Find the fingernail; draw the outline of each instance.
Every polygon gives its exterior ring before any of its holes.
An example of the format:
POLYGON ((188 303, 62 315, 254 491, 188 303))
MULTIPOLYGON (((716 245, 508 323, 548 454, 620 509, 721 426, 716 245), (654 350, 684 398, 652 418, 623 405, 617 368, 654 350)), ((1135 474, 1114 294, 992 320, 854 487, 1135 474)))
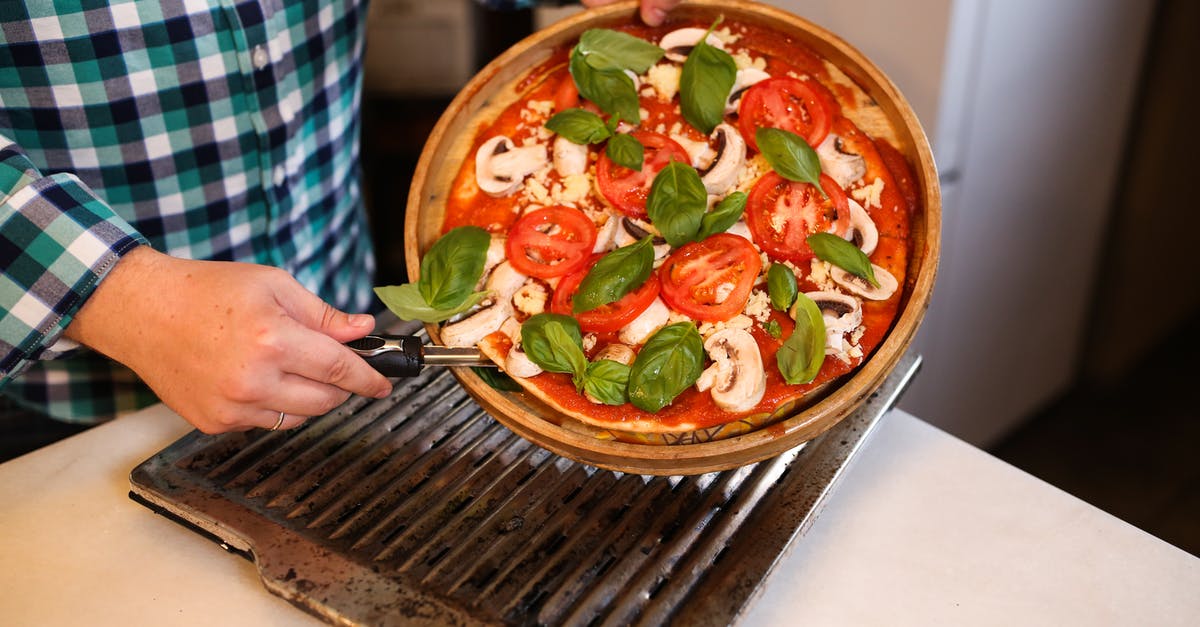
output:
POLYGON ((648 26, 658 26, 665 20, 667 12, 660 8, 650 8, 647 12, 645 19, 648 26))
POLYGON ((366 314, 355 314, 350 317, 350 324, 355 327, 362 328, 373 328, 374 324, 374 320, 373 316, 366 314))

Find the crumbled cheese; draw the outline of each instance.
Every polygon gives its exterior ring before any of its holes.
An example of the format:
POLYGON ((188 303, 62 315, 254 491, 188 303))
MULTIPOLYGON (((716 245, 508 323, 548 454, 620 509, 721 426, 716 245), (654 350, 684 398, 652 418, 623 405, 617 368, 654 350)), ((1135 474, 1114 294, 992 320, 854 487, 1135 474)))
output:
POLYGON ((596 346, 598 339, 596 333, 588 333, 582 337, 582 346, 585 352, 589 352, 596 346))
POLYGON ((727 26, 724 26, 719 29, 715 29, 712 34, 715 35, 718 40, 725 44, 732 44, 737 42, 741 36, 735 33, 727 26))
POLYGON ((736 190, 748 193, 764 172, 769 171, 770 167, 763 156, 757 153, 755 156, 745 161, 743 168, 739 171, 737 181, 735 185, 736 190))
POLYGON ((671 309, 669 312, 668 320, 667 324, 673 324, 681 322, 690 322, 694 321, 691 318, 684 314, 671 309))
POLYGON ((573 204, 580 203, 587 199, 591 187, 591 183, 587 174, 574 174, 563 178, 561 184, 556 184, 552 196, 555 202, 562 204, 573 204))
POLYGON ((522 192, 523 197, 528 201, 543 205, 547 205, 552 203, 549 190, 546 186, 544 179, 532 177, 525 180, 522 192))
POLYGON ((856 345, 859 344, 866 330, 866 326, 860 325, 851 333, 850 339, 851 343, 856 345))
POLYGON ((683 133, 683 127, 682 123, 677 121, 671 127, 669 133, 671 135, 678 135, 683 133))
POLYGON ((643 108, 639 108, 639 113, 640 119, 645 119, 649 118, 649 112, 647 109, 643 108))
POLYGON ((815 257, 811 259, 809 279, 815 284, 820 291, 829 291, 837 289, 830 274, 832 264, 815 257))
POLYGON ((739 51, 732 54, 736 67, 741 70, 754 68, 765 72, 767 64, 765 59, 760 57, 753 57, 748 53, 744 51, 739 51))
POLYGON ((857 345, 853 345, 847 352, 847 355, 851 358, 855 359, 859 359, 863 357, 863 352, 861 347, 857 345))
POLYGON ((539 118, 544 119, 548 118, 552 114, 554 107, 554 102, 551 100, 529 100, 521 111, 521 119, 527 121, 532 121, 539 118))
POLYGON ((532 316, 544 312, 550 294, 540 282, 531 280, 522 285, 514 294, 512 300, 513 306, 526 316, 532 316))
POLYGON ((670 102, 678 92, 682 67, 673 63, 660 63, 650 68, 646 76, 647 81, 657 95, 658 99, 663 102, 670 102))
POLYGON ((753 326, 753 320, 749 317, 742 314, 738 314, 726 321, 725 326, 730 329, 747 330, 753 326))
POLYGON ((884 188, 884 183, 881 178, 876 177, 870 185, 851 190, 851 196, 862 204, 865 209, 873 206, 882 208, 881 199, 881 194, 884 188))
POLYGON ((770 300, 767 291, 755 289, 751 293, 744 310, 745 315, 761 323, 766 322, 770 315, 770 300))

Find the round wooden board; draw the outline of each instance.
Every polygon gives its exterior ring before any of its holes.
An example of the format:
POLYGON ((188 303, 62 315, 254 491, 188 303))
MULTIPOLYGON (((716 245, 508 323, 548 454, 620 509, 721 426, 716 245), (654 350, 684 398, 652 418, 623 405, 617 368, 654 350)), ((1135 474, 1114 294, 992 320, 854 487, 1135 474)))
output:
MULTIPOLYGON (((665 445, 634 444, 597 438, 592 432, 563 424, 564 417, 528 394, 496 391, 468 369, 455 369, 460 382, 482 407, 519 435, 553 452, 589 464, 620 471, 659 475, 694 474, 731 468, 772 457, 816 437, 860 406, 882 383, 912 341, 929 302, 936 274, 940 233, 940 194, 931 149, 914 112, 892 82, 858 51, 832 33, 794 15, 766 5, 738 0, 695 0, 684 3, 671 14, 673 20, 712 20, 721 15, 730 20, 761 24, 793 36, 829 60, 874 101, 873 115, 883 115, 884 121, 850 117, 869 134, 883 133, 913 166, 919 197, 919 212, 912 216, 910 265, 904 287, 905 297, 891 331, 868 360, 822 399, 790 417, 747 434, 701 444, 665 445)), ((623 2, 574 15, 521 41, 480 71, 452 102, 429 137, 416 170, 406 210, 405 249, 410 281, 418 279, 420 255, 439 237, 447 195, 482 123, 488 122, 521 96, 515 87, 529 70, 548 60, 554 50, 575 40, 587 29, 607 27, 636 19, 637 2, 623 2)), ((427 328, 435 343, 439 340, 437 327, 427 328)))

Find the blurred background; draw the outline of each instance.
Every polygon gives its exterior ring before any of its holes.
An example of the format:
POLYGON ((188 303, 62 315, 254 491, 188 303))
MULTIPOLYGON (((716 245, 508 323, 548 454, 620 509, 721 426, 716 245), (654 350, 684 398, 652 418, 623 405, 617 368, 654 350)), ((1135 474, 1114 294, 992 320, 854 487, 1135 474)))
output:
MULTIPOLYGON (((829 29, 865 53, 897 83, 923 123, 937 159, 943 195, 943 249, 937 289, 914 349, 924 355, 923 369, 901 402, 901 408, 1185 550, 1200 555, 1200 463, 1191 449, 1200 439, 1200 411, 1190 395, 1200 373, 1200 273, 1190 259, 1200 248, 1200 206, 1192 160, 1200 144, 1200 129, 1193 111, 1200 100, 1200 3, 1184 0, 908 0, 778 0, 769 2, 829 29)), ((409 180, 427 135, 457 90, 486 62, 533 31, 581 9, 574 6, 498 11, 472 1, 373 0, 368 39, 363 158, 383 282, 404 282, 403 213, 409 180)))
MULTIPOLYGON (((1193 554, 1200 555, 1200 463, 1192 449, 1200 439, 1200 366, 1200 272, 1190 262, 1200 248, 1200 204, 1196 187, 1200 126, 1193 112, 1200 97, 1200 3, 1191 0, 778 0, 770 2, 829 29, 865 53, 897 83, 923 123, 936 155, 943 197, 943 246, 938 282, 930 309, 913 348, 924 357, 922 369, 900 405, 902 409, 1193 554)), ((366 59, 362 162, 382 284, 404 282, 403 221, 409 183, 425 139, 454 95, 486 62, 533 31, 581 9, 574 4, 501 11, 487 6, 520 4, 525 0, 372 0, 366 59)), ((0 423, 0 462, 76 432, 78 426, 0 423)))

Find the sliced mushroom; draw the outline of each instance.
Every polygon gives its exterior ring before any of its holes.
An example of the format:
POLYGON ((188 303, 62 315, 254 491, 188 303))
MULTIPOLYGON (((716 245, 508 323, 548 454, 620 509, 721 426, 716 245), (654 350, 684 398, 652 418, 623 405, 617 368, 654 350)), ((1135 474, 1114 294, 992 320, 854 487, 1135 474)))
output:
POLYGON ((727 411, 746 411, 757 405, 761 400, 765 392, 766 379, 758 344, 747 330, 726 328, 713 334, 705 342, 703 346, 714 363, 703 371, 696 383, 697 389, 701 391, 711 390, 712 398, 717 405, 727 411))
POLYGON ((502 324, 513 315, 512 296, 521 286, 527 277, 511 267, 507 261, 497 265, 484 286, 491 294, 478 309, 465 318, 447 325, 441 329, 441 338, 444 345, 460 347, 473 346, 490 334, 500 329, 502 324))
POLYGON ((630 346, 620 343, 612 343, 607 345, 596 354, 594 358, 595 361, 606 359, 611 360, 626 365, 631 365, 636 356, 635 352, 630 346))
POLYGON ((757 83, 770 78, 770 75, 763 71, 756 68, 744 68, 737 71, 734 83, 726 100, 725 111, 726 114, 731 114, 737 111, 740 105, 741 99, 747 89, 757 83))
POLYGON ((621 228, 620 225, 621 219, 614 215, 609 214, 605 223, 598 228, 597 238, 593 250, 594 254, 611 250, 617 246, 616 240, 617 235, 621 228))
POLYGON ((549 298, 549 291, 544 282, 535 278, 530 278, 515 292, 512 298, 514 309, 521 314, 522 320, 545 311, 549 298))
POLYGON ((872 263, 873 274, 879 286, 874 286, 866 279, 853 274, 837 266, 833 266, 831 270, 831 276, 835 283, 852 292, 869 300, 881 301, 886 300, 892 296, 898 287, 898 280, 887 270, 872 263))
MULTIPOLYGON (((852 296, 832 291, 807 292, 805 295, 811 299, 817 306, 821 310, 827 333, 835 333, 839 334, 852 331, 862 323, 862 309, 859 301, 852 296)), ((795 310, 793 306, 792 317, 795 318, 795 310)))
POLYGON ((648 236, 652 237, 655 258, 656 262, 665 259, 670 252, 670 246, 650 223, 632 217, 625 217, 620 220, 619 228, 614 238, 617 246, 626 246, 641 240, 648 236))
POLYGON ((821 163, 822 172, 828 175, 844 188, 861 179, 867 172, 865 159, 861 155, 845 152, 845 147, 842 138, 830 133, 817 148, 817 153, 821 163))
POLYGON ((874 251, 878 243, 878 231, 873 221, 866 210, 857 202, 853 199, 847 199, 850 211, 850 223, 848 231, 845 237, 861 250, 864 254, 869 255, 874 251))
POLYGON ((535 376, 543 372, 542 368, 531 360, 521 347, 521 323, 511 317, 503 323, 500 330, 510 338, 511 346, 506 357, 503 370, 511 376, 519 378, 527 378, 535 376))
POLYGON ((667 324, 670 316, 670 310, 661 299, 656 297, 649 307, 626 325, 620 329, 618 337, 622 343, 633 345, 643 344, 652 334, 667 324))
POLYGON ((665 55, 669 60, 679 63, 684 62, 691 51, 703 37, 708 45, 724 50, 724 43, 711 32, 705 37, 708 31, 704 28, 691 27, 676 30, 664 35, 658 45, 666 51, 665 55))
POLYGON ((707 171, 701 171, 702 181, 709 195, 722 195, 737 181, 739 173, 745 163, 746 145, 739 131, 727 123, 722 123, 715 128, 712 135, 715 145, 716 157, 707 171))
POLYGON ((682 134, 671 134, 671 139, 675 141, 688 153, 691 165, 698 170, 702 171, 710 167, 715 160, 717 154, 712 148, 707 141, 701 141, 693 140, 682 134))
POLYGON ((498 136, 490 139, 478 148, 476 155, 476 179, 479 186, 485 193, 495 197, 501 197, 509 195, 519 188, 525 177, 546 165, 547 157, 545 148, 539 145, 516 147, 507 136, 498 136))
POLYGON ((585 173, 588 165, 588 146, 577 144, 562 136, 557 136, 554 141, 552 147, 554 169, 561 176, 566 176, 585 173))
POLYGON ((738 235, 743 237, 749 241, 753 241, 753 236, 745 220, 739 220, 726 230, 727 233, 738 235))

